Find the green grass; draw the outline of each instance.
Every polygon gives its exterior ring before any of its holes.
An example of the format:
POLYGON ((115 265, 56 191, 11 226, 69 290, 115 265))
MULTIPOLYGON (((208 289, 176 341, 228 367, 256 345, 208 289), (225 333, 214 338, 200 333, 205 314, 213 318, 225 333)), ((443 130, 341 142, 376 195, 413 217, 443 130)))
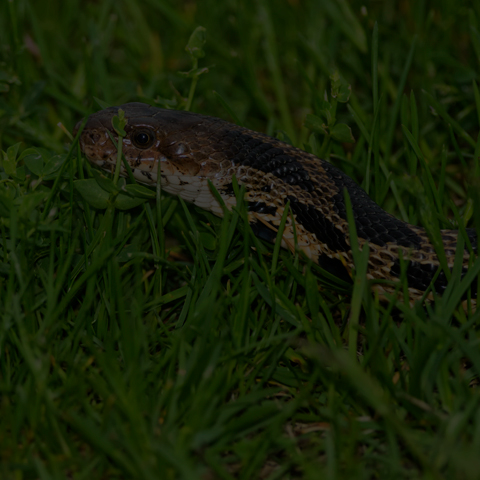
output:
POLYGON ((214 1, 72 2, 20 0, 0 3, 0 233, 0 478, 10 479, 330 478, 477 478, 480 470, 479 314, 457 306, 463 293, 478 275, 480 264, 475 262, 464 281, 454 267, 446 294, 431 306, 379 303, 364 281, 365 253, 357 252, 357 278, 350 287, 330 279, 303 258, 257 240, 248 227, 240 190, 238 208, 221 220, 165 195, 124 210, 92 207, 74 187, 76 181, 94 178, 107 189, 114 188, 87 165, 58 122, 70 130, 80 118, 101 108, 95 98, 112 105, 130 101, 146 101, 217 116, 278 136, 330 160, 364 186, 375 201, 404 221, 425 225, 436 242, 439 228, 480 227, 480 200, 478 192, 480 101, 478 90, 480 53, 480 4, 439 0, 435 2, 378 2, 368 6, 358 1, 214 1), (197 25, 206 28, 205 56, 192 57, 184 48, 197 25))

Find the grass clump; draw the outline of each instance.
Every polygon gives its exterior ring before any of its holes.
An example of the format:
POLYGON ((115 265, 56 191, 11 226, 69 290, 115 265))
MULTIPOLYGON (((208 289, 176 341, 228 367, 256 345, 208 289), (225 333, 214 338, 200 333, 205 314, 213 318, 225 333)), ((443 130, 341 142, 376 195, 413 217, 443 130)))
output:
POLYGON ((474 2, 467 8, 447 2, 365 6, 360 2, 188 2, 176 7, 167 1, 79 3, 51 1, 48 13, 39 3, 26 0, 0 5, 0 437, 0 473, 2 478, 373 478, 477 478, 480 450, 478 312, 458 307, 459 299, 479 272, 476 260, 463 281, 455 267, 445 296, 433 305, 382 304, 362 280, 362 254, 357 258, 358 281, 351 286, 325 277, 317 266, 254 237, 248 226, 240 188, 237 207, 221 220, 164 194, 128 187, 137 204, 121 204, 117 184, 85 165, 77 146, 56 125, 60 122, 70 131, 80 118, 98 109, 94 97, 113 105, 136 100, 217 115, 280 137, 333 162, 358 181, 381 206, 407 222, 426 225, 434 239, 440 228, 478 227, 478 66, 480 9, 474 2), (97 205, 79 186, 104 185, 97 205))

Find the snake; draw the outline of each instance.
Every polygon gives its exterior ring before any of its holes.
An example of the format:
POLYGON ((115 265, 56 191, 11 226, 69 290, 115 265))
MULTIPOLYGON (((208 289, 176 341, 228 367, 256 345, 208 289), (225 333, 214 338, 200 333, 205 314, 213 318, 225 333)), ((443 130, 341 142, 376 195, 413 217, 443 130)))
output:
MULTIPOLYGON (((384 210, 349 176, 327 161, 272 137, 217 118, 190 112, 159 108, 142 103, 134 102, 104 109, 89 116, 79 138, 80 148, 90 163, 113 172, 117 159, 117 149, 111 138, 117 142, 119 137, 112 124, 113 117, 123 110, 127 121, 122 146, 123 153, 133 176, 141 184, 156 185, 159 175, 162 190, 221 217, 225 208, 232 210, 237 204, 235 178, 238 186, 243 186, 249 224, 256 236, 269 242, 275 242, 283 219, 284 227, 281 237, 281 247, 304 253, 307 258, 338 278, 352 280, 355 270, 353 243, 361 250, 368 244, 368 261, 366 277, 383 299, 398 291, 398 281, 401 276, 406 277, 410 302, 432 297, 433 292, 440 295, 446 290, 448 280, 432 242, 424 228, 404 222, 384 210), (357 240, 351 240, 345 191, 350 198, 357 240), (213 185, 224 203, 212 191, 213 185)), ((448 268, 452 270, 460 233, 456 230, 445 229, 440 232, 448 268)), ((462 239, 464 244, 462 274, 467 272, 472 251, 476 256, 477 235, 474 229, 465 229, 462 239)), ((121 175, 127 175, 126 167, 122 165, 121 175)))

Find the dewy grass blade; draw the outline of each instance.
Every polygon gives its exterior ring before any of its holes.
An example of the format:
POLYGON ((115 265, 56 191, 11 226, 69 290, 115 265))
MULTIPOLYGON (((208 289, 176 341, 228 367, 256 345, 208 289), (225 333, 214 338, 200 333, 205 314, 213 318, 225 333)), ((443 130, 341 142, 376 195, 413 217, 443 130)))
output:
POLYGON ((213 90, 213 93, 215 96, 220 102, 224 108, 231 117, 233 119, 234 123, 238 125, 243 126, 243 124, 234 111, 224 98, 217 92, 213 90))
POLYGON ((439 212, 443 211, 442 210, 442 203, 440 198, 432 176, 429 169, 422 152, 419 146, 410 132, 406 127, 402 125, 402 130, 404 134, 407 138, 421 164, 426 176, 427 176, 429 189, 428 188, 428 193, 432 196, 439 212))
MULTIPOLYGON (((477 137, 476 145, 475 147, 473 161, 475 167, 474 174, 475 178, 477 178, 480 171, 480 132, 477 137)), ((477 109, 480 108, 480 105, 477 105, 477 109)))
MULTIPOLYGON (((413 136, 403 124, 402 129, 419 160, 427 180, 426 185, 430 188, 426 188, 426 193, 431 202, 435 204, 438 212, 442 212, 442 202, 436 187, 429 168, 419 147, 413 136)), ((446 255, 437 218, 432 215, 429 222, 429 232, 431 240, 434 245, 437 254, 442 268, 447 278, 450 278, 450 269, 449 269, 446 255)))
POLYGON ((372 58, 371 62, 372 66, 372 84, 373 106, 373 111, 377 113, 378 105, 378 24, 376 21, 373 28, 372 37, 372 58))
MULTIPOLYGON (((380 172, 380 158, 378 150, 379 136, 377 125, 377 120, 380 109, 377 107, 372 125, 371 135, 369 145, 367 156, 367 166, 365 191, 369 193, 370 171, 369 172, 370 167, 372 150, 374 151, 374 165, 375 191, 375 200, 379 203, 382 188, 380 172)), ((381 97, 380 100, 381 103, 381 97)))
POLYGON ((410 111, 411 125, 411 129, 413 136, 413 137, 418 144, 419 136, 419 126, 418 115, 417 104, 415 96, 413 90, 410 95, 410 111))
POLYGON ((460 255, 463 255, 463 251, 457 254, 458 255, 455 261, 454 270, 456 265, 457 273, 449 284, 442 298, 444 307, 439 314, 440 317, 447 320, 451 318, 454 310, 460 302, 474 281, 478 276, 480 272, 480 260, 478 257, 461 280, 459 270, 461 267, 460 255))
MULTIPOLYGON (((70 163, 71 157, 76 146, 75 140, 71 145, 68 152, 67 156, 60 169, 55 180, 52 188, 45 204, 45 207, 42 214, 42 220, 45 220, 50 212, 50 207, 51 203, 55 197, 60 187, 60 183, 63 177, 63 174, 65 170, 70 163)), ((77 135, 76 140, 78 139, 84 126, 86 122, 86 118, 81 126, 77 135)))
POLYGON ((410 50, 407 57, 397 91, 397 93, 393 108, 391 110, 388 127, 384 158, 389 158, 391 152, 395 127, 399 111, 402 98, 401 94, 404 90, 407 78, 413 59, 417 42, 417 36, 414 35, 410 50))
MULTIPOLYGON (((288 201, 285 206, 278 229, 273 251, 271 272, 272 278, 274 278, 282 242, 286 223, 290 210, 290 202, 288 201)), ((297 247, 295 242, 294 249, 297 247)))
POLYGON ((334 324, 333 319, 329 319, 331 320, 330 324, 327 324, 320 311, 320 306, 322 303, 322 308, 326 313, 331 315, 329 310, 324 307, 325 304, 322 298, 322 293, 319 291, 317 283, 314 276, 308 268, 306 275, 305 287, 307 304, 309 308, 313 326, 318 328, 321 324, 323 333, 330 348, 334 348, 339 343, 336 343, 333 337, 331 329, 334 324))
POLYGON ((421 90, 432 106, 444 120, 448 124, 450 124, 455 131, 468 143, 473 147, 475 147, 475 142, 467 132, 462 128, 460 124, 456 121, 447 113, 445 109, 430 93, 425 90, 421 90))
POLYGON ((438 183, 438 194, 440 198, 444 198, 445 186, 446 175, 447 157, 447 150, 445 146, 445 144, 442 148, 441 157, 441 168, 438 183))
POLYGON ((279 57, 277 47, 277 43, 276 34, 272 20, 270 9, 266 4, 259 4, 259 18, 262 23, 262 27, 265 37, 264 45, 266 62, 271 74, 283 126, 288 136, 296 144, 296 136, 284 86, 281 70, 279 66, 279 57))
POLYGON ((126 133, 124 129, 127 123, 128 119, 125 119, 125 112, 119 108, 118 112, 118 116, 114 116, 112 122, 113 127, 118 136, 117 149, 117 159, 115 169, 113 182, 117 186, 120 173, 122 161, 123 139, 126 135, 126 133))
POLYGON ((475 80, 473 80, 472 83, 474 93, 475 103, 477 114, 477 118, 479 126, 480 124, 480 93, 478 87, 478 86, 475 80))
POLYGON ((351 202, 348 193, 345 188, 344 194, 347 218, 349 229, 349 241, 355 265, 355 270, 354 284, 352 296, 352 308, 349 320, 349 351, 354 359, 357 355, 357 348, 358 328, 362 302, 366 289, 367 279, 366 275, 367 271, 369 256, 369 248, 368 243, 364 243, 360 251, 351 202))
POLYGON ((355 110, 350 104, 347 104, 347 109, 348 109, 357 125, 365 139, 369 142, 371 141, 371 136, 365 126, 361 118, 355 110))
POLYGON ((191 253, 196 257, 202 260, 199 265, 202 271, 206 274, 206 272, 210 273, 211 271, 210 263, 206 254, 204 247, 201 242, 199 238, 199 233, 196 226, 191 214, 188 208, 183 199, 179 196, 179 201, 182 207, 189 229, 190 227, 190 232, 185 232, 185 235, 189 234, 193 238, 194 242, 194 249, 191 253))
POLYGON ((462 153, 460 149, 451 125, 450 124, 448 125, 451 141, 454 147, 457 157, 465 168, 467 167, 467 164, 462 153))

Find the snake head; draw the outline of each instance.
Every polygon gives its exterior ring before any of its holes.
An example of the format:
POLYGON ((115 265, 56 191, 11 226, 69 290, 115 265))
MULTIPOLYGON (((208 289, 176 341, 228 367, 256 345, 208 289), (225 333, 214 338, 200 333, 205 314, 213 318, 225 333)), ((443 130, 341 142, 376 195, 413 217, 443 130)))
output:
MULTIPOLYGON (((111 107, 90 115, 79 139, 81 149, 89 161, 107 170, 112 170, 116 162, 117 150, 109 135, 118 143, 118 135, 112 126, 112 120, 120 109, 124 111, 127 123, 125 127, 126 135, 123 139, 122 151, 134 175, 139 182, 149 184, 155 183, 159 173, 162 177, 162 184, 166 182, 167 177, 189 177, 198 176, 210 178, 219 169, 216 163, 211 161, 210 155, 215 153, 208 146, 208 132, 211 132, 212 124, 222 122, 217 119, 187 112, 156 108, 142 103, 128 103, 115 107, 111 107)), ((74 135, 78 132, 81 122, 74 128, 74 135)), ((126 173, 123 167, 122 174, 126 173)))

